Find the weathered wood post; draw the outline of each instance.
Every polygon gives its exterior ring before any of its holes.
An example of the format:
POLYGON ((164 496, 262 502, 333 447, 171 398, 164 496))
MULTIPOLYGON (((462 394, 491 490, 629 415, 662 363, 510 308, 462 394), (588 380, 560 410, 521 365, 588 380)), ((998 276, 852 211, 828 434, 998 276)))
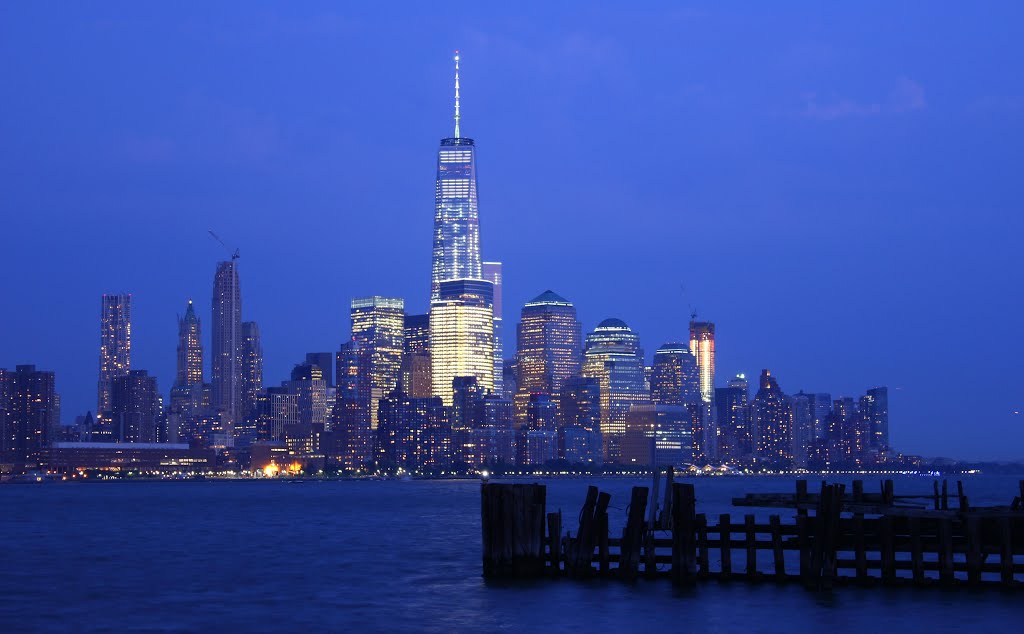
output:
POLYGON ((695 535, 696 516, 695 509, 695 494, 693 485, 688 483, 672 484, 673 495, 671 504, 672 514, 672 535, 673 539, 672 556, 672 580, 677 585, 688 585, 694 583, 696 570, 695 535))
POLYGON ((696 517, 697 541, 699 570, 698 575, 701 578, 707 578, 710 572, 708 542, 708 535, 707 516, 699 513, 696 517))
POLYGON ((562 542, 561 533, 561 511, 547 514, 548 528, 548 540, 550 573, 557 576, 561 571, 560 560, 561 562, 561 546, 562 542))
POLYGON ((1004 586, 1011 587, 1014 582, 1013 576, 1014 572, 1012 530, 1011 519, 1007 516, 999 517, 1000 545, 1000 560, 1001 582, 1004 586))
POLYGON ((921 519, 915 516, 909 517, 909 528, 911 543, 911 562, 913 579, 915 584, 920 584, 924 582, 923 549, 921 530, 921 519))
POLYGON ((747 578, 752 580, 757 577, 756 543, 755 520, 755 516, 751 514, 746 514, 744 518, 744 527, 746 547, 746 566, 745 571, 747 578))
POLYGON ((508 484, 486 483, 481 486, 481 495, 483 550, 483 572, 486 577, 538 577, 544 575, 545 520, 546 486, 534 484, 508 484))
MULTIPOLYGON (((939 574, 940 582, 944 585, 951 585, 954 580, 953 546, 952 535, 952 518, 947 516, 939 519, 939 574)), ((945 505, 945 495, 944 497, 944 507, 945 505)))
POLYGON ((597 541, 599 564, 599 570, 602 575, 608 575, 610 571, 609 540, 609 525, 607 509, 610 502, 610 494, 603 492, 598 495, 598 502, 595 511, 595 523, 597 530, 597 541))
POLYGON ((720 546, 721 568, 720 579, 728 581, 731 577, 732 566, 731 549, 731 519, 730 514, 721 514, 719 520, 719 540, 720 546))
POLYGON ((796 480, 796 498, 795 500, 798 506, 798 510, 797 512, 798 516, 806 517, 808 513, 806 508, 800 508, 800 505, 806 502, 808 497, 808 485, 807 480, 796 480))
POLYGON ((774 573, 777 581, 784 581, 786 576, 780 517, 779 515, 771 515, 770 520, 772 548, 773 553, 774 573))
POLYGON ((634 580, 638 573, 641 551, 644 535, 644 519, 648 495, 648 487, 633 487, 627 520, 623 533, 620 549, 620 555, 618 572, 621 578, 628 580, 634 580))
POLYGON ((966 528, 967 540, 966 559, 968 578, 968 582, 973 585, 979 584, 981 580, 982 557, 981 532, 981 519, 976 515, 969 515, 966 519, 966 528))

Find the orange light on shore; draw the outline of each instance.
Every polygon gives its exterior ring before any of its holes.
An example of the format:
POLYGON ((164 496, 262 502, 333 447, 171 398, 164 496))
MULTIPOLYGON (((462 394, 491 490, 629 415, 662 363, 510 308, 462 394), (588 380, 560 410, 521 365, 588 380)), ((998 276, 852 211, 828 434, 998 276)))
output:
POLYGON ((278 475, 279 472, 279 468, 276 464, 272 463, 264 467, 263 472, 264 477, 274 477, 278 475))

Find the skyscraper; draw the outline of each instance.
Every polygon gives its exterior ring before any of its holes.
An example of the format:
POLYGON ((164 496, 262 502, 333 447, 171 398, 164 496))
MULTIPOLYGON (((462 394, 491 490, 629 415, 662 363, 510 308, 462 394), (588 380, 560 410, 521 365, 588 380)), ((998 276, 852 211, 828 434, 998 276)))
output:
POLYGON ((97 415, 101 418, 111 407, 111 395, 113 379, 127 374, 131 366, 131 294, 103 294, 101 301, 101 342, 99 360, 99 373, 97 415))
POLYGON ((337 437, 337 449, 342 465, 348 470, 359 470, 365 468, 372 459, 372 437, 370 408, 371 392, 370 350, 355 340, 344 343, 337 355, 336 370, 337 395, 334 407, 332 428, 337 437))
POLYGON ((740 374, 730 380, 726 388, 715 388, 715 408, 718 418, 719 442, 719 454, 722 460, 735 463, 747 461, 753 454, 749 401, 749 386, 744 374, 740 374))
POLYGON ((483 278, 491 282, 494 286, 494 307, 493 311, 494 321, 494 392, 501 395, 504 389, 503 380, 503 305, 502 300, 503 270, 501 262, 482 262, 483 278))
POLYGON ((241 296, 236 256, 229 261, 218 262, 214 281, 212 302, 211 393, 212 407, 221 413, 221 431, 230 436, 234 436, 234 424, 238 422, 242 406, 242 321, 241 296))
POLYGON ((411 398, 426 398, 432 396, 429 345, 429 313, 419 315, 406 315, 404 321, 404 348, 401 372, 401 381, 403 389, 411 398))
POLYGON ((870 430, 870 447, 877 451, 885 451, 889 449, 889 424, 888 395, 886 387, 877 387, 867 390, 866 396, 862 398, 862 409, 870 430))
POLYGON ((237 424, 244 424, 244 430, 236 430, 236 435, 245 437, 251 440, 256 437, 255 418, 255 411, 258 397, 263 387, 263 352, 259 327, 257 323, 252 321, 242 322, 241 355, 241 389, 240 416, 237 424))
POLYGON ((650 399, 645 385, 643 352, 639 344, 639 338, 622 320, 611 318, 601 322, 595 330, 586 336, 582 375, 597 379, 600 387, 601 401, 601 431, 606 461, 616 463, 621 461, 621 441, 626 429, 626 416, 631 405, 648 403, 650 399))
POLYGON ((462 137, 460 131, 459 58, 456 51, 455 60, 455 96, 454 137, 442 139, 438 154, 435 196, 435 213, 433 243, 431 300, 437 300, 440 296, 440 285, 443 281, 455 279, 482 279, 475 160, 475 145, 473 139, 462 137))
POLYGON ((666 343, 655 352, 650 383, 652 401, 656 404, 684 406, 702 400, 699 382, 699 373, 695 356, 690 353, 685 344, 679 343, 666 343))
POLYGON ((701 398, 706 404, 710 405, 713 399, 715 367, 715 325, 710 322, 700 322, 692 320, 690 324, 690 351, 695 356, 700 378, 700 388, 701 398))
POLYGON ((112 402, 111 409, 114 440, 119 442, 140 443, 153 443, 158 441, 157 429, 161 410, 156 379, 143 370, 131 370, 126 375, 115 378, 112 385, 112 402))
POLYGON ((480 279, 462 279, 441 281, 439 297, 431 303, 430 322, 430 343, 432 386, 433 395, 441 398, 447 407, 452 404, 452 382, 455 376, 474 376, 485 393, 494 389, 493 336, 493 283, 480 279))
POLYGON ((751 404, 751 411, 755 433, 756 450, 758 457, 771 464, 788 464, 792 459, 791 445, 792 439, 792 415, 789 402, 768 369, 764 369, 760 378, 760 386, 751 404))
POLYGON ((359 342, 368 352, 370 367, 370 411, 372 428, 376 430, 378 404, 381 398, 390 393, 397 387, 400 375, 404 345, 404 301, 399 298, 373 296, 352 299, 350 312, 352 340, 359 342))
POLYGON ((0 422, 0 448, 4 449, 0 461, 7 464, 16 474, 45 466, 47 449, 55 438, 60 423, 59 412, 59 398, 55 390, 55 374, 51 371, 38 371, 34 365, 18 365, 13 372, 0 370, 0 422))
POLYGON ((193 302, 189 299, 184 317, 178 319, 177 369, 174 386, 202 385, 204 373, 203 366, 203 351, 201 337, 201 325, 193 307, 193 302))
POLYGON ((541 393, 556 397, 567 379, 579 373, 581 361, 581 325, 577 318, 576 310, 572 303, 552 291, 548 290, 524 305, 517 331, 517 391, 514 401, 517 420, 521 424, 525 422, 526 410, 532 393, 541 393))

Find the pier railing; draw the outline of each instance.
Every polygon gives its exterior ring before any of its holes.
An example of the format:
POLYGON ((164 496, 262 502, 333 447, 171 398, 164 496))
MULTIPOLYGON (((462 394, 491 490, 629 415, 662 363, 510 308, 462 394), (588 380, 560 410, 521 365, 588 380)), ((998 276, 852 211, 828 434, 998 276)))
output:
POLYGON ((678 586, 709 579, 786 582, 798 582, 811 589, 828 589, 837 584, 1024 587, 1024 481, 1019 483, 1020 492, 1007 507, 971 507, 960 482, 952 506, 947 485, 935 483, 932 494, 895 496, 891 479, 883 482, 879 493, 867 494, 858 480, 848 494, 845 485, 823 483, 819 493, 807 493, 807 481, 799 481, 793 494, 752 494, 733 500, 733 506, 787 508, 795 511, 791 522, 775 514, 760 522, 754 514, 709 516, 697 512, 694 484, 673 482, 670 471, 663 501, 659 506, 657 479, 653 497, 647 487, 633 487, 622 536, 610 536, 608 518, 610 495, 593 486, 588 488, 575 532, 563 531, 561 512, 546 513, 546 488, 541 484, 482 484, 483 571, 486 577, 616 577, 624 580, 669 578, 678 586))

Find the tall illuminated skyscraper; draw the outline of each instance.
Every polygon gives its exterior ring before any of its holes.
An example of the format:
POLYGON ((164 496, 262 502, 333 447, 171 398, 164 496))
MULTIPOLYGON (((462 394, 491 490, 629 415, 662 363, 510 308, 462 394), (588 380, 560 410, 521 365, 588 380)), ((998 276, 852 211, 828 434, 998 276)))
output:
POLYGON ((482 277, 494 284, 494 362, 495 366, 494 373, 494 393, 501 395, 504 389, 503 370, 504 363, 503 354, 503 317, 502 300, 503 270, 501 262, 482 262, 482 277))
POLYGON ((236 256, 229 261, 222 261, 218 263, 215 275, 212 304, 211 387, 211 406, 221 413, 221 432, 233 436, 235 423, 239 420, 242 404, 242 322, 241 298, 236 256))
POLYGON ((552 291, 548 290, 524 305, 517 331, 517 353, 519 377, 514 401, 517 423, 525 423, 527 407, 531 394, 542 393, 554 397, 558 395, 567 379, 579 373, 581 360, 581 325, 577 318, 576 310, 572 303, 552 291))
POLYGON ((715 325, 711 322, 700 322, 691 320, 690 325, 690 351, 695 356, 699 372, 701 397, 705 404, 711 405, 714 395, 715 353, 715 325))
POLYGON ((101 345, 100 349, 97 416, 101 417, 112 408, 112 383, 115 378, 127 375, 131 366, 131 294, 117 294, 111 295, 103 294, 101 302, 101 345))
POLYGON ((482 279, 475 160, 475 145, 473 139, 462 137, 460 131, 459 58, 456 51, 455 60, 455 124, 453 137, 442 139, 438 155, 435 197, 435 214, 433 244, 431 300, 439 299, 441 282, 454 279, 482 279))
POLYGON ((352 299, 350 312, 352 340, 358 342, 368 351, 370 376, 370 412, 372 430, 377 428, 378 402, 395 389, 400 378, 405 330, 404 299, 376 296, 352 299))
POLYGON ((453 397, 452 384, 454 377, 474 376, 485 393, 494 389, 494 365, 493 284, 481 278, 441 281, 439 297, 431 303, 430 320, 430 344, 432 387, 433 395, 441 398, 446 406, 451 406, 453 397))
POLYGON ((247 321, 242 323, 241 349, 240 353, 241 363, 241 387, 240 416, 238 424, 244 422, 244 430, 236 430, 236 434, 251 439, 256 438, 256 407, 259 394, 263 388, 263 352, 260 332, 257 322, 247 321))
POLYGON ((652 400, 655 404, 684 406, 701 400, 699 384, 699 373, 695 358, 683 343, 666 343, 655 352, 650 383, 652 400))
POLYGON ((178 319, 177 369, 174 387, 196 385, 201 385, 203 381, 203 351, 201 337, 201 325, 193 307, 193 302, 189 299, 184 317, 178 319))
POLYGON ((601 396, 601 429, 606 461, 616 463, 621 461, 621 442, 626 430, 626 417, 631 405, 649 403, 650 399, 644 378, 644 359, 638 336, 622 320, 611 318, 601 322, 595 330, 586 336, 582 375, 597 379, 600 386, 601 396))

